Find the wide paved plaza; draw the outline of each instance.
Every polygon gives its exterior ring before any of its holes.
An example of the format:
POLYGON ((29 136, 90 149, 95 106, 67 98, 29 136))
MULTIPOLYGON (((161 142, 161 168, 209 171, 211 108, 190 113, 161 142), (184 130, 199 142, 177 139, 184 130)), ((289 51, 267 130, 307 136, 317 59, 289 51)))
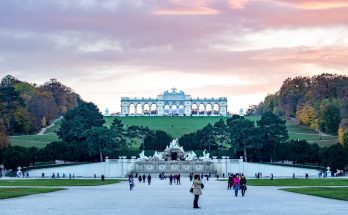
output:
POLYGON ((311 214, 315 215, 324 214, 348 214, 348 203, 345 201, 334 200, 292 193, 278 190, 278 188, 268 187, 255 187, 249 186, 245 197, 235 197, 232 191, 226 190, 226 183, 212 179, 204 184, 206 185, 200 200, 201 209, 192 209, 193 195, 189 193, 190 183, 188 178, 182 178, 182 186, 176 185, 169 186, 168 181, 163 181, 153 178, 151 186, 141 183, 137 183, 133 192, 129 191, 128 183, 124 182, 117 184, 93 187, 71 187, 66 190, 51 193, 34 195, 6 200, 0 200, 0 215, 54 215, 58 214, 75 215, 92 215, 113 214, 117 215, 126 214, 141 214, 145 215, 156 214, 174 215, 199 214, 216 214, 221 215, 225 214, 262 215, 271 215, 275 214, 280 215, 302 215, 311 214))

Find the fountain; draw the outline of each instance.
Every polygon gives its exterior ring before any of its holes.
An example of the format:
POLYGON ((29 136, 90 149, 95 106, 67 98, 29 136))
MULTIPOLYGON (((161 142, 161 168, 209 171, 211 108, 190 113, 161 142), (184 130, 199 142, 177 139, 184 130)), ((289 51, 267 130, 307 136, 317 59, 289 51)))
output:
POLYGON ((210 154, 205 151, 203 152, 203 156, 198 158, 194 151, 185 152, 182 146, 179 145, 177 140, 175 138, 166 148, 163 152, 155 151, 154 155, 149 157, 145 156, 143 151, 139 154, 139 158, 135 162, 134 169, 130 172, 135 173, 145 174, 158 173, 192 173, 190 172, 199 173, 216 173, 212 160, 210 158, 210 154))

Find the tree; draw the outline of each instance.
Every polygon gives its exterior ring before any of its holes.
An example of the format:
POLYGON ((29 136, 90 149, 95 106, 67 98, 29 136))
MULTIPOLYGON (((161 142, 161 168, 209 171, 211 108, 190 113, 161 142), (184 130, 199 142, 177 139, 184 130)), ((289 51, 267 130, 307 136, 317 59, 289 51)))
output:
POLYGON ((315 130, 317 130, 319 125, 318 124, 318 117, 315 108, 308 104, 303 104, 305 105, 299 105, 297 108, 296 117, 300 124, 306 125, 315 130))
POLYGON ((142 141, 142 150, 145 150, 146 144, 144 144, 146 136, 150 134, 151 134, 151 130, 147 127, 140 126, 136 126, 132 125, 134 126, 129 126, 127 130, 127 138, 128 136, 131 140, 132 141, 134 139, 141 139, 142 141))
POLYGON ((233 118, 227 121, 228 131, 229 132, 231 141, 236 150, 237 151, 242 150, 243 152, 244 157, 245 161, 248 161, 247 150, 247 149, 258 148, 260 147, 260 143, 258 133, 258 128, 256 128, 254 122, 246 119, 243 117, 238 118, 238 117, 233 118))
POLYGON ((271 161, 272 162, 274 158, 276 158, 276 146, 284 142, 288 139, 288 132, 285 125, 285 120, 280 119, 280 118, 272 113, 268 112, 265 113, 264 113, 259 121, 257 121, 257 125, 259 126, 260 130, 260 138, 263 144, 263 149, 265 154, 271 161))
POLYGON ((47 82, 42 86, 40 88, 41 90, 46 92, 50 92, 52 95, 58 108, 58 112, 61 114, 65 114, 68 110, 75 108, 77 105, 77 101, 79 100, 79 96, 75 93, 74 93, 72 89, 64 85, 55 79, 49 79, 51 80, 47 82))
POLYGON ((4 151, 3 158, 3 164, 5 168, 5 169, 9 169, 16 170, 19 166, 21 167, 25 167, 29 166, 30 162, 30 159, 28 155, 27 149, 23 147, 15 146, 13 147, 9 147, 4 151))
MULTIPOLYGON (((7 136, 5 127, 3 122, 4 121, 0 119, 0 150, 6 148, 9 144, 8 136, 7 136)), ((1 162, 1 158, 0 160, 1 162)))
POLYGON ((322 131, 326 132, 330 134, 337 135, 341 119, 340 112, 340 111, 337 100, 335 100, 323 99, 320 105, 320 110, 319 125, 322 131))
POLYGON ((289 78, 284 81, 279 91, 279 105, 285 112, 287 117, 295 116, 297 106, 304 101, 305 94, 308 89, 310 85, 310 79, 306 77, 296 77, 292 79, 290 78, 289 78))
POLYGON ((13 124, 15 123, 15 116, 16 110, 18 114, 18 109, 25 107, 24 101, 20 96, 18 92, 16 91, 14 87, 0 87, 0 115, 1 117, 4 121, 6 129, 8 133, 13 134, 14 132, 13 124))
POLYGON ((221 149, 222 149, 226 146, 231 143, 231 141, 229 133, 227 129, 227 125, 226 125, 224 120, 222 119, 221 119, 213 125, 213 130, 214 138, 218 145, 220 144, 221 149))
POLYGON ((100 161, 101 163, 103 160, 103 153, 107 152, 108 148, 110 151, 114 145, 115 141, 113 138, 114 133, 109 129, 105 127, 93 127, 87 131, 87 136, 86 141, 88 145, 88 149, 89 155, 95 157, 93 156, 99 155, 100 161))
POLYGON ((102 115, 96 105, 92 103, 82 103, 77 107, 67 112, 64 118, 63 118, 61 126, 57 132, 59 137, 66 142, 82 142, 86 140, 87 136, 87 131, 93 127, 102 127, 105 122, 102 115))
POLYGON ((347 166, 347 156, 346 151, 342 145, 340 144, 336 144, 326 148, 322 148, 322 150, 321 155, 323 164, 325 167, 327 166, 331 167, 332 171, 341 170, 343 170, 345 166, 346 164, 347 166))
POLYGON ((158 150, 163 151, 169 144, 173 139, 173 137, 164 131, 158 130, 154 131, 149 132, 147 135, 146 135, 143 143, 139 148, 140 150, 144 148, 143 144, 146 144, 145 145, 147 150, 158 150))

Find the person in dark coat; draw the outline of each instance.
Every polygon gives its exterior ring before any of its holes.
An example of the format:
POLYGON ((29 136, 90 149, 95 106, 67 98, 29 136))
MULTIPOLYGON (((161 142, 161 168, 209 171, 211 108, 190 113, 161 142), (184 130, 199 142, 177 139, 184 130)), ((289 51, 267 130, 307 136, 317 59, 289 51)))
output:
POLYGON ((240 187, 242 196, 244 196, 247 189, 246 183, 247 183, 245 176, 242 174, 240 181, 240 187))
POLYGON ((171 173, 169 177, 170 185, 172 185, 173 179, 173 175, 171 173))
POLYGON ((148 185, 152 184, 151 183, 151 177, 150 173, 147 177, 148 185))
POLYGON ((146 177, 145 173, 144 175, 143 173, 142 180, 143 178, 143 183, 145 183, 146 177))
POLYGON ((142 178, 139 174, 138 181, 139 179, 139 183, 141 183, 142 179, 142 178))

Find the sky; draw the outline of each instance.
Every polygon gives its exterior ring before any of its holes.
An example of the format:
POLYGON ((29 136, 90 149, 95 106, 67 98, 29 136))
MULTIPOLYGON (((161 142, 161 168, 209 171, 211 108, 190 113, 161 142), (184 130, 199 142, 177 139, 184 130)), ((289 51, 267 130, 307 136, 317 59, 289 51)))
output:
POLYGON ((0 0, 0 77, 10 74, 26 82, 41 84, 53 78, 70 87, 85 100, 94 102, 103 111, 107 108, 112 112, 120 111, 120 97, 155 97, 164 91, 175 87, 194 97, 228 97, 228 110, 236 114, 241 108, 246 109, 249 105, 258 104, 268 94, 276 92, 286 78, 298 76, 311 76, 323 73, 348 74, 348 0, 342 0, 48 0, 0 0))

